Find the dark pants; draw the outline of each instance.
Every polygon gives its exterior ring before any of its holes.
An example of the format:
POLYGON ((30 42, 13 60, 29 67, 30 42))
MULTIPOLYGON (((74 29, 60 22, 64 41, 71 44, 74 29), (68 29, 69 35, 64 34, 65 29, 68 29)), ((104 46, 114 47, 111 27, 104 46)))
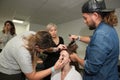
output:
POLYGON ((0 80, 25 80, 25 77, 23 73, 11 75, 5 74, 0 72, 0 80))

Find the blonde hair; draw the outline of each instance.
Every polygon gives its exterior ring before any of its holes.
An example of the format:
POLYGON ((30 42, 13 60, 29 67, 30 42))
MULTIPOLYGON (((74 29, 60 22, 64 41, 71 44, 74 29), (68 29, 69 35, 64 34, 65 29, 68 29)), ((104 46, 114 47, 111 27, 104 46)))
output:
POLYGON ((57 25, 53 23, 49 23, 46 27, 47 31, 48 31, 53 27, 57 28, 57 25))

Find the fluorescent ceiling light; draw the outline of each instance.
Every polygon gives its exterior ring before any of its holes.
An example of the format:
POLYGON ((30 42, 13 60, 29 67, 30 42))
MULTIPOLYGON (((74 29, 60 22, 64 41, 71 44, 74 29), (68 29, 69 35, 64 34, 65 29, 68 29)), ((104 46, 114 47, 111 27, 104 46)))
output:
POLYGON ((16 23, 19 23, 21 24, 25 21, 20 20, 13 19, 12 21, 16 23))

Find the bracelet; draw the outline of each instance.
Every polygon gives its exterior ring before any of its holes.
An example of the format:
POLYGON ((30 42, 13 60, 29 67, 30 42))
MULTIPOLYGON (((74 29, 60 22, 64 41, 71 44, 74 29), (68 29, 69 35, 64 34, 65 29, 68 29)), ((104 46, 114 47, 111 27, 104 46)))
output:
POLYGON ((78 40, 80 41, 81 36, 78 36, 77 39, 78 40))
POLYGON ((54 65, 51 69, 52 73, 55 72, 54 65))

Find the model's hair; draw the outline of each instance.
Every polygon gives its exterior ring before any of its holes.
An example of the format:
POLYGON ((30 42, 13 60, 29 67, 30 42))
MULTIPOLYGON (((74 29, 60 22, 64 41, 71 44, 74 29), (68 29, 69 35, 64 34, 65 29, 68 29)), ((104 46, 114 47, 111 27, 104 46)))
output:
POLYGON ((114 11, 107 13, 102 13, 104 14, 103 17, 104 22, 105 22, 110 25, 112 26, 116 26, 118 22, 117 16, 115 15, 115 11, 114 11))
POLYGON ((69 54, 72 54, 74 52, 75 54, 78 47, 78 45, 74 42, 76 41, 72 41, 68 44, 67 49, 69 50, 69 54))
MULTIPOLYGON (((16 33, 16 31, 15 26, 13 22, 8 20, 9 21, 7 21, 3 24, 5 25, 3 26, 6 27, 6 24, 9 23, 11 25, 10 29, 10 33, 11 35, 15 35, 16 33)), ((3 27, 3 31, 2 29, 3 33, 5 33, 5 28, 4 28, 3 27)))
POLYGON ((54 27, 57 28, 57 25, 53 23, 49 23, 46 27, 47 31, 51 29, 50 28, 54 27))
MULTIPOLYGON (((77 51, 78 45, 74 42, 76 41, 72 41, 68 44, 67 49, 67 51, 70 55, 74 53, 78 54, 77 53, 77 51)), ((70 65, 74 65, 76 70, 79 72, 81 71, 80 66, 79 68, 79 64, 80 63, 71 61, 70 64, 70 65)))
POLYGON ((28 49, 31 55, 32 62, 36 61, 35 60, 35 58, 33 57, 35 57, 37 53, 40 53, 36 50, 36 46, 40 48, 41 49, 46 49, 51 47, 52 45, 53 47, 53 41, 51 35, 46 31, 39 31, 35 34, 30 36, 28 39, 27 49, 28 49))

